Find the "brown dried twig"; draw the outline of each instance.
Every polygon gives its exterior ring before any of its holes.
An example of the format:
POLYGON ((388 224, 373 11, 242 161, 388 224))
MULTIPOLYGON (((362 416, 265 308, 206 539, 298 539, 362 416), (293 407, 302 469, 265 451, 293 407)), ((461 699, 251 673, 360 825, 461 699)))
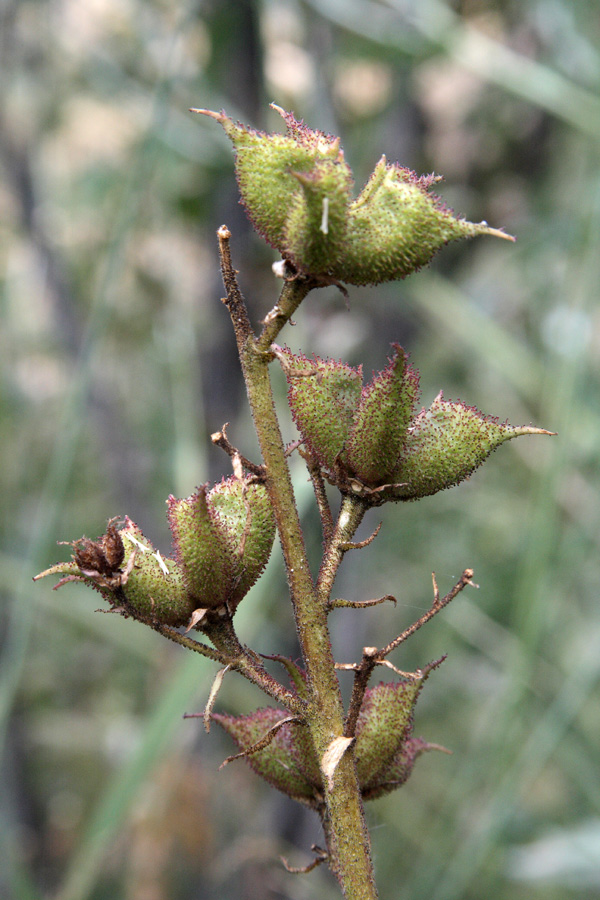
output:
POLYGON ((223 449, 232 460, 235 470, 236 464, 239 464, 258 479, 264 480, 266 473, 266 467, 253 462, 241 454, 230 442, 227 436, 226 430, 229 423, 225 423, 220 431, 211 434, 211 440, 214 445, 223 449))
POLYGON ((345 722, 344 732, 345 736, 353 736, 369 679, 376 665, 386 665, 388 661, 384 658, 404 642, 453 600, 466 586, 472 584, 473 574, 473 569, 465 569, 458 581, 444 597, 440 598, 438 585, 434 573, 432 575, 434 594, 434 600, 429 610, 408 628, 392 641, 382 648, 368 647, 363 648, 363 657, 361 663, 348 666, 354 670, 354 682, 352 694, 345 722))

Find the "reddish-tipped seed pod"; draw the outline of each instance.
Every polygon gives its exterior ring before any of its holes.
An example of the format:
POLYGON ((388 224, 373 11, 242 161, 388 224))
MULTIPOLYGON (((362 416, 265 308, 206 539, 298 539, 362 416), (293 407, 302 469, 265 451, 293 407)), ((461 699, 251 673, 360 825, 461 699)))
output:
POLYGON ((522 435, 552 433, 532 426, 513 427, 460 402, 444 401, 441 392, 428 409, 423 409, 416 416, 414 410, 418 395, 418 373, 408 365, 406 355, 400 346, 394 344, 394 353, 387 366, 366 387, 362 388, 362 370, 337 361, 294 354, 286 350, 279 354, 289 385, 289 402, 295 422, 311 453, 321 466, 327 478, 343 491, 360 493, 371 503, 418 499, 455 485, 467 478, 502 443, 522 435))

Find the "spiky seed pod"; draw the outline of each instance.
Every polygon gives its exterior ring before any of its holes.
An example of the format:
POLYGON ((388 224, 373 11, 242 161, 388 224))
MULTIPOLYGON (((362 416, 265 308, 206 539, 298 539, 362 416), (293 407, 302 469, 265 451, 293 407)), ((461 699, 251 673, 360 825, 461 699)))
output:
POLYGON ((522 435, 542 434, 549 435, 553 432, 531 426, 513 427, 460 402, 444 401, 441 391, 428 409, 423 409, 413 421, 407 435, 405 445, 392 478, 399 486, 391 491, 392 499, 409 500, 421 498, 453 486, 468 478, 476 468, 484 462, 491 452, 507 441, 522 435))
POLYGON ((263 485, 251 483, 249 479, 228 478, 209 491, 203 485, 190 497, 180 501, 170 496, 168 503, 168 517, 174 541, 174 553, 183 573, 184 583, 197 608, 213 608, 228 604, 231 613, 258 578, 267 563, 272 547, 275 531, 274 518, 267 492, 263 485))
POLYGON ((381 683, 366 690, 357 722, 355 754, 358 777, 362 790, 367 791, 379 783, 381 774, 388 768, 401 747, 405 738, 410 732, 414 710, 420 691, 432 668, 440 663, 434 663, 423 670, 410 680, 392 683, 381 683))
POLYGON ((388 165, 383 156, 360 195, 349 207, 346 235, 346 247, 340 267, 333 270, 334 276, 348 283, 360 285, 402 279, 427 264, 438 250, 449 241, 486 234, 512 239, 502 232, 491 228, 484 222, 475 224, 456 217, 437 196, 428 192, 436 177, 420 177, 410 170, 396 164, 388 165))
POLYGON ((363 483, 376 486, 394 481, 393 473, 405 439, 419 391, 419 376, 407 363, 407 355, 399 345, 395 344, 393 357, 388 361, 388 366, 380 373, 362 391, 359 403, 354 415, 344 450, 344 456, 350 471, 357 474, 363 483))
POLYGON ((283 352, 284 368, 289 388, 289 402, 293 417, 298 429, 318 462, 328 470, 333 471, 339 454, 343 451, 360 397, 362 384, 362 367, 355 369, 340 361, 322 359, 316 356, 310 359, 302 355, 294 354, 286 348, 283 352))
MULTIPOLYGON (((336 195, 331 197, 332 209, 340 205, 340 192, 348 200, 352 178, 350 170, 344 161, 339 139, 307 128, 290 114, 273 105, 283 117, 287 127, 287 134, 267 134, 235 122, 222 113, 202 109, 193 111, 210 116, 219 122, 234 145, 236 161, 236 172, 242 200, 254 227, 268 242, 282 253, 290 236, 288 221, 291 212, 298 205, 308 211, 309 202, 302 203, 303 180, 319 182, 319 162, 334 164, 321 171, 324 181, 321 186, 321 192, 335 185, 336 195)), ((316 210, 317 232, 321 224, 322 208, 316 210)), ((311 194, 310 186, 306 182, 304 186, 307 197, 311 194)))
POLYGON ((191 496, 184 499, 168 498, 168 519, 173 538, 173 551, 182 573, 186 589, 193 603, 193 608, 210 609, 224 604, 235 564, 224 536, 220 533, 218 521, 207 500, 207 486, 203 485, 191 496))
POLYGON ((362 370, 337 361, 294 354, 286 348, 280 356, 289 386, 289 402, 294 420, 311 453, 322 467, 328 479, 346 493, 360 492, 367 502, 374 505, 387 501, 414 500, 453 486, 467 478, 502 443, 520 435, 553 433, 531 426, 512 427, 459 402, 444 401, 441 392, 429 408, 414 416, 419 384, 418 373, 408 365, 406 355, 399 345, 394 345, 394 353, 386 368, 362 389, 362 370))
POLYGON ((154 618, 166 625, 177 626, 187 623, 194 607, 185 589, 181 573, 173 559, 163 558, 141 531, 135 523, 126 518, 124 527, 119 533, 125 548, 124 569, 135 552, 135 562, 123 587, 123 591, 128 602, 135 611, 145 617, 154 618))
POLYGON ((300 269, 313 273, 327 274, 343 264, 341 257, 346 251, 346 234, 348 219, 348 206, 352 184, 352 176, 347 166, 339 161, 317 160, 310 173, 294 173, 300 188, 296 192, 286 218, 284 238, 280 251, 300 269))
POLYGON ((225 480, 213 488, 208 495, 208 504, 214 516, 214 521, 219 523, 219 532, 224 538, 233 562, 227 593, 227 602, 232 612, 261 575, 269 559, 275 535, 275 519, 267 490, 264 485, 234 478, 225 480))
POLYGON ((483 222, 474 224, 455 217, 429 189, 438 177, 417 175, 408 169, 381 159, 359 196, 352 200, 353 176, 341 150, 339 138, 309 128, 273 104, 287 125, 287 134, 267 134, 234 122, 224 114, 202 109, 194 110, 216 119, 223 127, 234 145, 237 175, 242 201, 256 230, 299 270, 310 275, 358 285, 401 279, 428 263, 437 250, 449 241, 484 234, 513 239, 483 222))
MULTIPOLYGON (((314 800, 315 789, 299 768, 297 763, 298 751, 295 744, 301 731, 307 731, 305 727, 289 723, 282 726, 276 733, 269 744, 261 750, 246 757, 247 761, 254 771, 271 785, 290 797, 305 803, 314 800)), ((241 752, 247 750, 262 739, 269 729, 286 716, 286 712, 270 707, 259 709, 249 715, 236 717, 224 714, 213 713, 212 717, 233 739, 241 752)))

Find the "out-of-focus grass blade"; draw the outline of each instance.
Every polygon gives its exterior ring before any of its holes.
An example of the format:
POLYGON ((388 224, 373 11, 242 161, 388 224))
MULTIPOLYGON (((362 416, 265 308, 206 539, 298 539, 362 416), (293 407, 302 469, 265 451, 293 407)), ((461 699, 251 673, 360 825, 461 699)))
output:
POLYGON ((386 10, 377 4, 369 3, 367 13, 363 0, 303 0, 321 16, 382 46, 412 56, 423 57, 437 50, 490 83, 545 110, 588 136, 600 137, 600 99, 590 91, 580 87, 565 76, 545 65, 516 52, 465 23, 444 3, 434 0, 419 0, 415 3, 408 3, 404 0, 385 0, 397 14, 385 16, 386 10))
POLYGON ((11 824, 5 820, 4 814, 0 818, 0 859, 2 863, 2 869, 0 875, 0 891, 6 888, 9 892, 6 896, 6 900, 10 898, 17 900, 40 900, 41 895, 33 883, 25 865, 21 860, 22 852, 15 842, 11 824))
POLYGON ((430 272, 421 272, 418 278, 406 283, 405 289, 409 299, 421 313, 425 312, 431 324, 452 336, 458 347, 468 348, 469 352, 475 354, 487 367, 497 370, 522 395, 529 400, 539 397, 544 371, 542 362, 534 356, 530 347, 509 333, 495 320, 485 315, 460 288, 441 276, 430 272))
MULTIPOLYGON (((441 900, 459 900, 482 869, 482 864, 514 813, 523 786, 533 782, 598 682, 597 638, 590 622, 583 645, 580 639, 568 672, 563 674, 563 683, 554 696, 546 684, 549 707, 540 714, 540 701, 531 697, 532 678, 536 668, 540 643, 551 619, 556 629, 564 623, 566 639, 569 635, 569 612, 554 605, 562 598, 553 594, 554 568, 560 564, 561 512, 557 502, 559 484, 574 461, 569 456, 577 442, 585 407, 581 399, 585 375, 586 355, 565 355, 548 368, 539 398, 542 418, 552 420, 563 439, 554 445, 548 464, 533 482, 521 563, 510 601, 515 631, 520 640, 512 645, 506 668, 508 680, 504 691, 495 698, 494 711, 488 718, 489 726, 484 759, 466 759, 444 801, 450 817, 453 806, 472 807, 472 826, 458 844, 434 828, 403 896, 441 900), (483 804, 480 797, 488 795, 485 785, 495 785, 491 798, 483 804)), ((572 308, 586 308, 595 303, 598 266, 596 243, 600 227, 600 186, 587 188, 587 203, 582 202, 582 240, 573 256, 563 285, 556 288, 569 298, 572 308)), ((576 529, 586 527, 576 521, 571 527, 576 529)))
POLYGON ((198 693, 209 673, 207 668, 196 655, 189 654, 178 666, 149 719, 139 746, 130 759, 108 784, 106 789, 90 819, 78 851, 72 856, 62 884, 56 895, 56 900, 85 900, 95 883, 108 847, 114 839, 140 789, 159 759, 177 738, 178 727, 187 706, 198 693))

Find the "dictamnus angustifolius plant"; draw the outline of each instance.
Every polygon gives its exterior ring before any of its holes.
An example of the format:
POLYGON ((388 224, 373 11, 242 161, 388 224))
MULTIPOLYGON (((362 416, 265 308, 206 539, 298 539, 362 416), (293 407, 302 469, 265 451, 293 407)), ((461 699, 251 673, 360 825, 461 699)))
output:
POLYGON ((332 283, 347 293, 347 285, 375 284, 404 278, 424 265, 448 241, 482 235, 513 239, 483 222, 474 224, 455 216, 432 191, 438 177, 419 175, 382 157, 359 194, 338 138, 313 130, 278 107, 286 133, 267 134, 234 122, 223 113, 194 109, 220 123, 233 144, 241 200, 255 229, 282 255, 275 269, 283 284, 278 300, 255 333, 233 268, 228 227, 218 228, 219 251, 226 296, 262 460, 253 462, 236 450, 224 428, 211 437, 229 456, 233 473, 214 486, 202 484, 188 499, 168 498, 168 521, 173 538, 172 555, 163 557, 130 518, 109 520, 103 536, 73 540, 71 558, 36 576, 59 575, 58 587, 75 580, 96 589, 111 609, 220 664, 203 716, 207 731, 214 720, 232 737, 238 751, 224 762, 243 757, 259 776, 290 797, 313 809, 322 821, 324 838, 307 870, 322 862, 331 868, 345 897, 360 900, 377 897, 363 803, 402 787, 422 753, 441 748, 413 734, 413 717, 418 697, 439 659, 409 673, 398 670, 388 656, 473 581, 469 568, 443 598, 433 577, 433 603, 424 615, 382 647, 364 647, 362 658, 351 664, 353 687, 347 709, 343 706, 328 628, 328 615, 340 607, 365 608, 392 598, 345 600, 333 596, 334 579, 346 553, 366 547, 377 535, 359 543, 353 538, 369 507, 418 500, 461 483, 500 445, 518 436, 551 433, 531 426, 514 427, 440 393, 426 406, 419 405, 419 376, 402 347, 393 343, 384 369, 365 385, 361 368, 336 360, 294 353, 276 340, 310 291, 332 283), (300 662, 273 653, 281 668, 281 680, 269 673, 260 655, 244 644, 235 629, 235 611, 267 564, 277 534, 283 555, 300 648, 300 662), (313 484, 323 532, 323 554, 318 577, 311 576, 288 464, 292 451, 301 454, 313 484), (226 672, 238 672, 260 688, 272 703, 241 717, 214 711, 218 690, 226 672), (292 446, 284 446, 270 382, 270 366, 281 366, 287 380, 289 405, 300 437, 292 446), (369 685, 374 671, 384 665, 396 680, 369 685))

